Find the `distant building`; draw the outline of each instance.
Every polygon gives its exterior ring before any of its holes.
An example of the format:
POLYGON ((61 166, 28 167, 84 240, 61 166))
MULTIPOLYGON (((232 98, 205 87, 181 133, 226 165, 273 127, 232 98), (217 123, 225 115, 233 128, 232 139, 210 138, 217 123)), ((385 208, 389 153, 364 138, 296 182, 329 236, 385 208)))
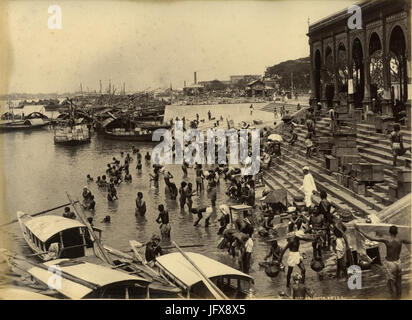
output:
POLYGON ((273 87, 266 85, 263 80, 258 79, 260 80, 255 80, 248 83, 246 89, 245 88, 246 94, 247 96, 252 97, 257 97, 259 96, 264 97, 272 96, 275 90, 273 87))
POLYGON ((230 77, 230 82, 232 85, 238 83, 238 82, 243 80, 247 82, 251 82, 251 81, 260 79, 261 76, 259 75, 233 75, 231 76, 230 77))
POLYGON ((205 88, 202 84, 194 84, 187 86, 183 88, 183 91, 185 95, 192 96, 200 94, 204 92, 205 88))

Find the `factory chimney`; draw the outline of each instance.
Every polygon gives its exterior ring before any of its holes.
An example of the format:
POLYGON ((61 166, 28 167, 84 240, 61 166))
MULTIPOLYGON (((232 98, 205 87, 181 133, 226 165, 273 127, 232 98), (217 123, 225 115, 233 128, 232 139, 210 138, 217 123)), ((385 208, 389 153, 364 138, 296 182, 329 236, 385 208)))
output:
POLYGON ((197 74, 198 73, 194 72, 194 84, 197 84, 197 74))

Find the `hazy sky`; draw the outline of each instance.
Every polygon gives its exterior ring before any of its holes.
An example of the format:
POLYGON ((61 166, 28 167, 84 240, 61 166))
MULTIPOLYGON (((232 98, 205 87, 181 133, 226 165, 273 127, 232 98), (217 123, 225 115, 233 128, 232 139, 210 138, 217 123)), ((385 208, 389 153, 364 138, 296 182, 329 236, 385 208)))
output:
POLYGON ((140 90, 147 88, 168 87, 171 82, 174 88, 183 86, 183 81, 193 83, 193 72, 197 70, 197 81, 218 79, 225 80, 236 74, 263 74, 266 67, 286 60, 309 56, 308 33, 308 18, 313 22, 337 11, 346 8, 356 1, 145 1, 54 1, 10 1, 8 8, 10 53, 12 70, 9 82, 9 92, 61 92, 78 90, 82 81, 84 90, 99 90, 99 78, 103 83, 103 88, 107 87, 109 79, 119 89, 125 81, 127 91, 140 90), (62 30, 48 30, 48 6, 58 4, 62 10, 62 30))

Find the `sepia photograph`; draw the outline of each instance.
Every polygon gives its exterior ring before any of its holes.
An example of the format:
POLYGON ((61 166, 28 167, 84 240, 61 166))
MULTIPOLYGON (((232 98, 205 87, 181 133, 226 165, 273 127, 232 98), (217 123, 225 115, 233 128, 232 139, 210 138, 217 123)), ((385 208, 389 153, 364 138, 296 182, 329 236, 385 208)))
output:
POLYGON ((411 0, 211 0, 123 0, 52 0, 48 1, 0 0, 0 300, 161 300, 165 307, 152 309, 166 319, 170 316, 248 315, 248 300, 411 300, 411 263, 411 0), (210 300, 209 306, 180 307, 182 302, 210 300), (215 300, 226 300, 225 308, 216 304, 215 300))

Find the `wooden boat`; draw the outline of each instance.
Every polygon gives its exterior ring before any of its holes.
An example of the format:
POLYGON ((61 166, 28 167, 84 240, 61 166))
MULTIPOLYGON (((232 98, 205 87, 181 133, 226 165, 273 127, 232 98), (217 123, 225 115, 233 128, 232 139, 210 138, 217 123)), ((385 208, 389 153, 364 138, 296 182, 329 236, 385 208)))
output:
POLYGON ((2 121, 2 123, 0 123, 0 132, 17 131, 25 131, 30 130, 41 129, 50 124, 50 121, 41 119, 25 119, 23 120, 16 120, 2 121))
MULTIPOLYGON (((221 291, 231 299, 243 299, 249 297, 253 289, 253 285, 254 281, 252 277, 242 272, 217 261, 197 253, 187 252, 186 254, 221 291)), ((155 268, 162 274, 175 284, 182 289, 184 295, 188 298, 213 298, 195 267, 180 253, 170 253, 156 258, 155 268)))
POLYGON ((1 287, 0 290, 0 300, 57 300, 54 298, 46 295, 31 291, 23 289, 16 287, 6 286, 8 287, 1 287))
POLYGON ((26 271, 33 277, 39 281, 46 284, 50 284, 50 276, 54 273, 59 276, 53 286, 54 289, 66 297, 72 299, 94 299, 98 298, 111 299, 144 299, 148 297, 149 293, 148 287, 151 282, 146 279, 104 266, 81 261, 74 261, 67 259, 57 259, 59 260, 50 261, 43 264, 34 264, 26 271))
MULTIPOLYGON (((24 238, 28 245, 36 254, 39 258, 45 261, 60 258, 76 258, 86 256, 92 254, 93 243, 89 240, 87 227, 79 221, 59 216, 49 215, 36 217, 32 217, 22 212, 17 212, 17 218, 24 238)), ((101 234, 101 230, 94 228, 94 230, 101 234)))
POLYGON ((155 299, 160 298, 165 299, 169 299, 182 298, 181 294, 182 290, 154 269, 147 265, 143 260, 135 258, 131 255, 106 245, 103 245, 104 249, 106 249, 109 254, 118 259, 118 260, 113 259, 114 263, 124 264, 122 269, 130 273, 135 274, 148 280, 152 280, 149 286, 149 292, 150 298, 155 299))
POLYGON ((85 124, 77 124, 72 126, 68 125, 59 125, 54 128, 54 144, 66 145, 70 146, 90 143, 91 139, 89 127, 85 124))
POLYGON ((152 137, 153 131, 149 130, 128 130, 128 131, 122 128, 116 128, 114 129, 105 129, 104 134, 105 137, 109 139, 120 140, 131 141, 150 142, 152 141, 152 137))
MULTIPOLYGON (((113 268, 118 268, 127 274, 136 274, 152 283, 150 286, 150 297, 155 298, 178 298, 181 290, 154 272, 148 267, 144 266, 130 256, 107 246, 102 246, 106 253, 112 254, 118 260, 108 259, 97 255, 96 250, 90 236, 88 236, 91 232, 85 224, 76 220, 53 215, 37 217, 32 217, 21 212, 17 212, 17 217, 25 240, 38 257, 44 261, 66 258, 74 259, 79 262, 86 262, 100 265, 104 262, 107 266, 111 264, 113 268), (59 249, 55 250, 52 248, 57 245, 59 249)), ((97 228, 93 227, 94 236, 99 242, 101 238, 101 230, 97 228)))
POLYGON ((59 115, 57 118, 57 124, 54 128, 54 144, 66 145, 70 146, 90 143, 91 139, 91 135, 90 130, 93 119, 90 115, 83 111, 78 109, 69 98, 68 102, 70 103, 68 111, 59 115))

